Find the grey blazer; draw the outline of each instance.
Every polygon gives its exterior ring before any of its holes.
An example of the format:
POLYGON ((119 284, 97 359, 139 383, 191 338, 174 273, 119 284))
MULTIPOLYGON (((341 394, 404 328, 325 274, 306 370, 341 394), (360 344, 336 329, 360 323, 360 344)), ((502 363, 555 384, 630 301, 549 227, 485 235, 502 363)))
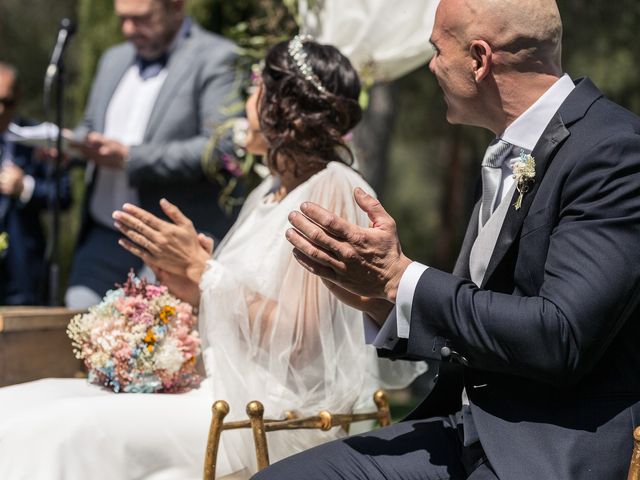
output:
MULTIPOLYGON (((243 113, 240 92, 242 81, 236 70, 236 48, 234 44, 191 23, 186 36, 179 41, 168 62, 168 76, 160 91, 149 120, 142 145, 131 147, 127 170, 130 185, 138 189, 141 207, 162 216, 158 203, 163 196, 177 205, 194 223, 197 229, 222 239, 234 219, 222 211, 217 202, 220 187, 205 176, 202 166, 203 152, 214 128, 229 118, 243 113)), ((77 131, 90 131, 103 132, 107 107, 122 77, 135 60, 135 48, 129 43, 123 43, 110 48, 100 59, 83 120, 77 131)), ((96 174, 96 167, 90 163, 86 177, 88 182, 80 238, 81 242, 89 224, 88 207, 96 174)), ((230 149, 232 145, 222 145, 222 149, 230 149)))

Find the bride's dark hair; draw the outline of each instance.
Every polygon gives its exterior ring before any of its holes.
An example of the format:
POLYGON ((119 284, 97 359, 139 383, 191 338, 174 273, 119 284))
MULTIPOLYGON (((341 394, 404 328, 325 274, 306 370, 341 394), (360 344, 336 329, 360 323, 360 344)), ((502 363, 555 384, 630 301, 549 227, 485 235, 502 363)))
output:
POLYGON ((292 163, 295 175, 310 170, 318 170, 331 161, 339 161, 349 164, 353 163, 353 154, 343 138, 360 120, 363 114, 358 102, 360 91, 360 80, 349 60, 331 45, 322 45, 312 41, 305 41, 303 50, 307 55, 306 63, 310 66, 326 91, 321 92, 314 84, 303 76, 288 51, 288 42, 281 42, 270 49, 266 56, 262 76, 263 88, 258 106, 261 130, 270 144, 266 162, 272 170, 280 173, 292 163), (296 160, 290 162, 276 163, 277 158, 296 160))

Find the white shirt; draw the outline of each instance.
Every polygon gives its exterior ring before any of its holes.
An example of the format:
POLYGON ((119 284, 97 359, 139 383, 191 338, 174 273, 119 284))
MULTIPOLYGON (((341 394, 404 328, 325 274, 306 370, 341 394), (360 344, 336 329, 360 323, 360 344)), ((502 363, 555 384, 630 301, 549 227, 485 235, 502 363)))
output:
MULTIPOLYGON (((144 80, 139 76, 139 66, 135 63, 125 73, 109 103, 106 113, 104 136, 117 141, 127 146, 138 145, 142 143, 148 122, 159 92, 167 77, 167 71, 166 67, 155 77, 144 80)), ((94 220, 106 227, 113 229, 112 212, 121 208, 124 202, 139 204, 137 190, 129 185, 126 169, 121 170, 100 168, 98 174, 90 204, 90 211, 94 220)))
MULTIPOLYGON (((511 123, 499 138, 519 148, 513 149, 511 158, 503 163, 502 170, 502 182, 498 197, 502 200, 513 185, 512 166, 520 157, 520 149, 529 154, 533 150, 549 123, 560 107, 575 87, 574 83, 566 73, 550 87, 542 96, 521 115, 511 123)), ((379 327, 372 319, 365 315, 365 335, 367 343, 371 343, 379 348, 392 349, 399 338, 409 338, 410 325, 413 297, 419 280, 422 275, 429 267, 414 261, 405 271, 399 285, 395 307, 383 325, 379 327)))

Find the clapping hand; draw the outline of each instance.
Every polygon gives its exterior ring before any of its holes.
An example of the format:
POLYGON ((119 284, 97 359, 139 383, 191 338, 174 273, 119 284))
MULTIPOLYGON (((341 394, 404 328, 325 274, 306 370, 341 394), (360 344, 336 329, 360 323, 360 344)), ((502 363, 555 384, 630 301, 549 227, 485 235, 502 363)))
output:
POLYGON ((350 223, 314 203, 306 202, 301 205, 301 212, 292 212, 289 216, 289 220, 293 227, 286 232, 287 239, 295 247, 293 253, 295 257, 302 266, 311 272, 322 277, 329 288, 341 301, 370 314, 379 323, 383 322, 395 302, 398 286, 403 273, 411 262, 402 252, 394 221, 378 201, 358 187, 354 193, 357 204, 368 214, 371 224, 368 229, 350 223))
POLYGON ((128 238, 119 240, 120 245, 133 254, 139 257, 156 272, 160 271, 182 277, 198 285, 207 261, 210 257, 213 246, 213 241, 204 235, 197 233, 191 221, 174 205, 164 199, 159 202, 162 209, 173 222, 167 222, 140 208, 130 204, 125 204, 122 211, 115 211, 113 215, 115 227, 128 238))

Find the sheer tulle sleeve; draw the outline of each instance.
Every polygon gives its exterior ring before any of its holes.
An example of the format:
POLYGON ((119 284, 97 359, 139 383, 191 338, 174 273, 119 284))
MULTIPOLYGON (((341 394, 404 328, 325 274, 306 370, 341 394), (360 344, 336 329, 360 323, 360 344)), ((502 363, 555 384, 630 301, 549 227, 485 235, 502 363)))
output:
MULTIPOLYGON (((262 185, 249 200, 239 221, 221 247, 215 259, 209 262, 201 283, 201 332, 205 349, 205 363, 212 382, 215 397, 227 400, 231 406, 230 418, 245 418, 244 408, 247 402, 257 398, 265 404, 266 416, 277 417, 289 409, 303 415, 316 413, 320 408, 345 413, 355 408, 378 387, 385 384, 378 376, 378 364, 373 347, 365 345, 361 313, 341 303, 331 294, 317 277, 309 273, 296 262, 284 234, 288 226, 287 215, 304 201, 314 201, 352 222, 367 226, 369 219, 356 207, 352 194, 354 187, 370 188, 356 173, 344 165, 334 163, 293 191, 279 204, 266 204, 260 196, 269 190, 262 185)), ((406 386, 424 368, 407 363, 393 369, 394 386, 406 386)), ((295 451, 312 446, 318 439, 313 440, 308 432, 290 445, 295 451)), ((287 443, 291 443, 294 437, 288 436, 287 443)))

